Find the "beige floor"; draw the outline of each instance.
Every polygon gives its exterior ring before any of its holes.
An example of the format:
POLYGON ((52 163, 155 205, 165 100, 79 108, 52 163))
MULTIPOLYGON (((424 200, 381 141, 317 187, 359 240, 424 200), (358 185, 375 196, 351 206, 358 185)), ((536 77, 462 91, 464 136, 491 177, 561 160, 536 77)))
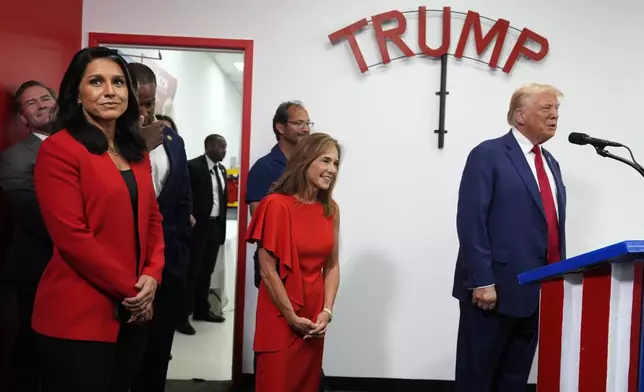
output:
POLYGON ((231 380, 232 368, 233 338, 233 327, 234 311, 225 311, 224 316, 227 320, 222 324, 196 321, 190 321, 198 333, 192 337, 175 332, 172 352, 173 358, 170 362, 167 377, 171 380, 180 380, 201 379, 211 381, 226 381, 231 380))

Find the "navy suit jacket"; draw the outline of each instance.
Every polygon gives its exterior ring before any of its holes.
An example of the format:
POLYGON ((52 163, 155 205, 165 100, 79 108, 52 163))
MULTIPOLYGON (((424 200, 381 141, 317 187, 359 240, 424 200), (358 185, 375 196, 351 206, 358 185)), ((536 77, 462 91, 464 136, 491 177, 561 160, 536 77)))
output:
MULTIPOLYGON (((467 159, 460 185, 457 218, 457 228, 460 245, 454 279, 453 296, 462 301, 471 302, 473 288, 494 284, 498 295, 497 312, 516 317, 527 317, 539 308, 539 285, 522 285, 518 283, 517 275, 547 264, 547 224, 538 184, 516 139, 511 132, 502 137, 484 142, 473 149, 467 159)), ((557 190, 561 258, 565 259, 566 194, 559 165, 552 155, 543 148, 543 156, 554 177, 557 190)))
POLYGON ((169 274, 175 278, 184 279, 186 275, 189 262, 189 247, 191 231, 190 218, 192 206, 190 180, 188 170, 186 153, 183 139, 173 130, 167 127, 164 130, 163 145, 169 160, 169 172, 161 192, 157 198, 159 209, 163 218, 162 224, 165 243, 165 263, 164 274, 169 274))

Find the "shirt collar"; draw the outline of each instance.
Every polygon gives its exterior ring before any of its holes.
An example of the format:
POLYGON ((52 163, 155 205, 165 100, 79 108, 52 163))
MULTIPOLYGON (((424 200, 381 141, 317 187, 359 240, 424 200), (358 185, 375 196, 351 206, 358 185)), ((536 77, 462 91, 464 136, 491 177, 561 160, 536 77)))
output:
POLYGON ((280 148, 278 142, 271 150, 271 155, 274 160, 281 163, 286 164, 287 159, 286 158, 284 154, 280 148))
POLYGON ((49 135, 43 133, 37 132, 31 132, 42 141, 44 141, 49 135))
POLYGON ((531 152, 534 146, 532 142, 524 135, 515 128, 513 126, 512 131, 512 133, 515 138, 517 141, 522 152, 527 155, 531 152))
POLYGON ((205 154, 204 155, 205 157, 208 165, 208 169, 210 170, 217 165, 205 154))

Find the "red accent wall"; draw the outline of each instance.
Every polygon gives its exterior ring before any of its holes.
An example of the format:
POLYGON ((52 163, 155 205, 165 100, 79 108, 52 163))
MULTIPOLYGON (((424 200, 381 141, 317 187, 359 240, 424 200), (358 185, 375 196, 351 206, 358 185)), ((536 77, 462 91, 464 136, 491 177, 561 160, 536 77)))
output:
POLYGON ((0 52, 2 56, 0 63, 0 152, 26 135, 26 130, 11 116, 11 95, 23 80, 37 79, 58 90, 61 78, 73 55, 80 49, 82 36, 82 0, 60 0, 56 1, 23 0, 3 2, 0 6, 0 52))
MULTIPOLYGON (((31 79, 39 80, 57 90, 61 79, 72 57, 81 48, 82 32, 82 10, 83 0, 62 0, 52 1, 30 0, 2 1, 0 7, 0 152, 26 136, 27 131, 12 114, 11 104, 13 91, 24 81, 31 79)), ((7 392, 13 391, 7 380, 8 372, 8 351, 16 326, 14 305, 7 295, 10 286, 1 278, 4 268, 6 251, 11 230, 5 205, 0 194, 0 293, 3 297, 0 301, 0 313, 2 320, 0 331, 0 391, 7 392)))

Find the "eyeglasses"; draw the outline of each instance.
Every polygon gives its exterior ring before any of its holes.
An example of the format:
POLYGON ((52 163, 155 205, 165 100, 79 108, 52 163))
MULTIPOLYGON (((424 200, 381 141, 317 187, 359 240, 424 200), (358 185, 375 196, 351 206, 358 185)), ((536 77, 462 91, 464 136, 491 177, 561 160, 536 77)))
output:
POLYGON ((305 127, 303 126, 307 126, 309 129, 313 128, 314 124, 314 122, 296 121, 287 121, 287 122, 295 127, 301 129, 305 127))

